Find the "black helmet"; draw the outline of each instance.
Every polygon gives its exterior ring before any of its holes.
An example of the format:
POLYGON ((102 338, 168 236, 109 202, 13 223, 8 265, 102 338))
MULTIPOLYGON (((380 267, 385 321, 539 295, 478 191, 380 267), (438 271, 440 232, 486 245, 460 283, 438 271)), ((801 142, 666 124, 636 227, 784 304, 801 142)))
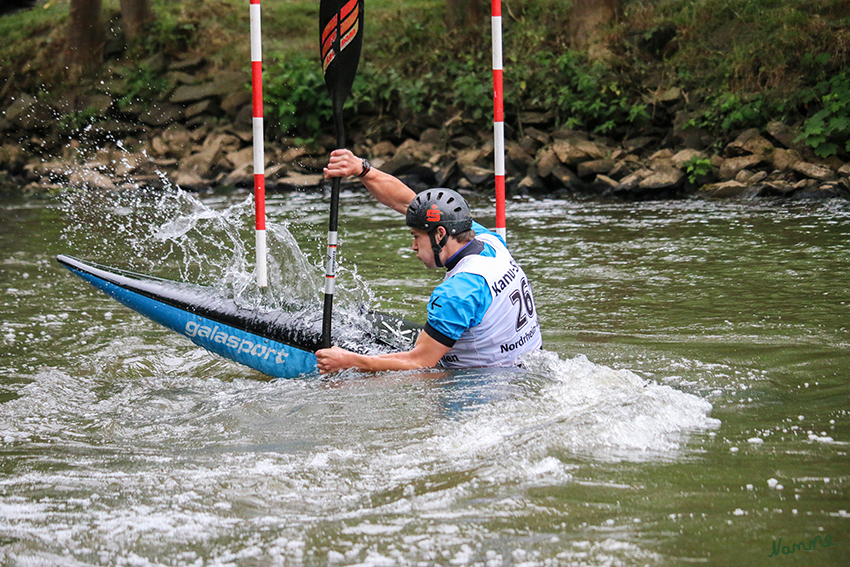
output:
POLYGON ((449 235, 456 235, 472 228, 472 220, 467 202, 460 194, 453 190, 445 188, 432 188, 419 193, 409 204, 406 215, 406 224, 410 227, 430 232, 443 225, 449 235))

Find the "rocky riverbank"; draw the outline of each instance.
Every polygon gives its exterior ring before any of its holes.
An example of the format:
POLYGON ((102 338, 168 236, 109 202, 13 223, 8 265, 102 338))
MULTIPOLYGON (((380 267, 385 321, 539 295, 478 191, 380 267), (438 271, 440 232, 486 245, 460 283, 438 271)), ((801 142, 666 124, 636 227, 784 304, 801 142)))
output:
MULTIPOLYGON (((94 88, 50 102, 28 95, 20 95, 0 114, 0 185, 18 193, 37 194, 80 186, 113 191, 126 187, 177 185, 187 190, 253 187, 253 161, 250 94, 245 74, 212 70, 201 58, 170 63, 163 71, 174 86, 155 101, 126 103, 127 81, 118 67, 110 71, 111 79, 94 88)), ((558 127, 544 120, 510 134, 506 144, 507 189, 512 196, 541 195, 561 197, 639 200, 694 197, 703 198, 762 197, 798 199, 850 197, 850 165, 836 158, 823 160, 795 141, 796 133, 786 125, 773 121, 764 131, 748 130, 707 152, 704 136, 646 134, 622 142, 558 127)), ((353 151, 370 159, 376 167, 403 178, 411 187, 444 186, 473 191, 491 191, 494 184, 492 131, 484 125, 480 133, 440 125, 419 128, 406 139, 376 141, 354 136, 353 151)), ((310 190, 322 188, 321 170, 334 141, 325 136, 310 147, 296 145, 295 140, 280 137, 265 140, 267 191, 310 190)))

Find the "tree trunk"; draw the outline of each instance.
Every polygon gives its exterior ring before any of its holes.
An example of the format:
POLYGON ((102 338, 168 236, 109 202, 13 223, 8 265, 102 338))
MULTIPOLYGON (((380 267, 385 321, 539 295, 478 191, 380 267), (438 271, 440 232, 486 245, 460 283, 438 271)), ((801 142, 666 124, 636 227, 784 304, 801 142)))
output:
POLYGON ((606 29, 616 21, 620 0, 573 0, 573 5, 570 17, 570 35, 571 47, 576 50, 587 51, 592 59, 603 58, 608 51, 604 43, 606 29))
POLYGON ((100 69, 103 59, 104 36, 105 32, 100 18, 101 6, 101 0, 71 0, 68 33, 68 39, 65 56, 70 76, 73 80, 85 76, 90 76, 100 69))
POLYGON ((143 32, 146 25, 155 19, 154 14, 150 6, 150 0, 120 0, 120 5, 124 31, 128 40, 132 41, 138 38, 143 32))
POLYGON ((479 26, 484 22, 486 16, 489 12, 490 3, 485 0, 447 0, 447 23, 450 28, 454 29, 479 26))

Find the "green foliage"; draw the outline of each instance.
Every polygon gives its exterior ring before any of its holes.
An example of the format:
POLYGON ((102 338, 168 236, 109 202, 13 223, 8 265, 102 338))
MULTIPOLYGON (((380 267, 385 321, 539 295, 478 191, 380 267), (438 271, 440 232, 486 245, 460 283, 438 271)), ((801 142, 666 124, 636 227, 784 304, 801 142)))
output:
POLYGON ((561 113, 569 115, 568 124, 581 125, 603 134, 610 132, 619 126, 640 122, 649 118, 644 104, 631 104, 623 89, 607 66, 599 62, 589 63, 584 55, 574 51, 568 51, 559 57, 556 63, 561 73, 559 77, 563 84, 557 90, 557 107, 561 113))
POLYGON ((61 130, 68 133, 78 133, 102 117, 98 111, 91 107, 89 107, 83 110, 71 112, 60 117, 59 121, 61 130))
MULTIPOLYGON (((569 51, 569 13, 572 3, 561 0, 511 0, 504 13, 505 103, 508 123, 528 109, 550 113, 558 124, 614 136, 624 134, 652 121, 655 127, 669 128, 674 113, 681 109, 697 117, 690 124, 720 134, 747 127, 762 127, 771 119, 806 120, 801 139, 821 155, 837 155, 848 149, 849 98, 845 68, 850 57, 850 10, 845 0, 623 0, 620 20, 606 36, 611 56, 603 63, 589 61, 585 54, 569 51), (644 99, 659 86, 680 88, 686 104, 649 115, 644 99), (651 50, 645 46, 661 30, 671 30, 672 40, 651 50)), ((484 128, 492 111, 489 21, 479 29, 451 30, 445 29, 446 0, 368 0, 363 56, 345 117, 376 125, 374 135, 386 134, 417 115, 461 111, 462 119, 451 124, 484 128)), ((264 41, 267 57, 265 93, 270 127, 279 124, 282 132, 309 140, 328 130, 332 112, 316 54, 318 3, 314 0, 289 0, 263 5, 264 41)), ((145 35, 122 55, 124 67, 156 55, 167 61, 200 52, 214 68, 243 70, 248 58, 248 13, 243 0, 214 0, 192 3, 152 0, 156 20, 145 35)), ((48 0, 38 8, 0 19, 0 31, 7 40, 0 52, 0 83, 6 82, 8 95, 45 88, 61 96, 61 54, 68 14, 66 0, 48 0)), ((133 100, 154 100, 168 88, 163 65, 155 69, 140 67, 129 76, 119 107, 133 100)), ((118 20, 119 0, 103 0, 104 23, 118 20)), ((83 126, 90 118, 83 112, 66 119, 69 127, 83 126)))
POLYGON ((683 164, 689 180, 691 183, 695 183, 698 178, 707 175, 713 171, 713 167, 710 159, 698 156, 695 155, 683 164))
POLYGON ((798 138, 814 149, 815 153, 821 157, 827 157, 836 155, 842 146, 845 152, 850 152, 850 77, 843 71, 829 80, 820 82, 814 89, 821 99, 822 109, 806 120, 801 134, 798 138))
POLYGON ((171 88, 171 81, 154 67, 143 63, 131 70, 126 78, 127 84, 123 91, 122 96, 115 101, 119 109, 123 109, 132 103, 137 102, 147 103, 154 99, 171 88))
POLYGON ((321 65, 317 59, 298 53, 275 60, 264 74, 264 84, 265 114, 270 120, 270 124, 276 124, 284 134, 306 140, 313 140, 320 133, 327 130, 327 125, 332 119, 333 114, 330 97, 324 82, 321 65))
POLYGON ((427 112, 431 110, 433 101, 428 102, 428 97, 430 93, 429 86, 432 76, 430 72, 419 77, 407 79, 403 78, 395 69, 381 69, 367 63, 363 65, 359 71, 352 88, 351 107, 355 113, 375 114, 381 116, 391 113, 399 113, 403 112, 416 113, 427 112))
POLYGON ((168 57, 180 55, 193 46, 197 30, 195 24, 188 22, 184 22, 164 14, 159 14, 156 19, 146 27, 146 33, 134 44, 129 46, 131 55, 142 57, 162 54, 168 57))
POLYGON ((450 94, 452 105, 466 111, 468 117, 477 122, 481 122, 488 116, 492 118, 493 102, 493 86, 492 71, 483 57, 476 57, 472 55, 468 55, 459 58, 448 66, 448 83, 447 90, 450 94))
POLYGON ((690 120, 685 126, 693 127, 728 133, 734 130, 762 126, 768 122, 777 109, 770 104, 763 95, 744 95, 736 93, 725 92, 720 95, 712 98, 699 116, 690 120))
POLYGON ((717 116, 720 121, 720 125, 723 131, 728 132, 734 129, 748 128, 764 124, 768 117, 764 96, 757 95, 746 98, 735 93, 724 93, 713 103, 713 107, 717 112, 717 116))
POLYGON ((617 129, 646 123, 650 118, 645 105, 635 96, 630 97, 610 69, 602 63, 588 61, 584 54, 574 51, 567 51, 554 59, 550 53, 539 53, 527 73, 518 72, 520 78, 515 87, 507 86, 511 90, 506 94, 506 98, 512 97, 518 104, 556 111, 561 122, 571 128, 583 127, 598 133, 607 134, 617 129))

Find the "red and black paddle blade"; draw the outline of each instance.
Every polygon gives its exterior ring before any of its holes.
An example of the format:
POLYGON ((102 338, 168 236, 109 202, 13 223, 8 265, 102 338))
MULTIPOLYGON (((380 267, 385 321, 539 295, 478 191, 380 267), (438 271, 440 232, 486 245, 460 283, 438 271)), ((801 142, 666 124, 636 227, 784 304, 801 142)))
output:
POLYGON ((335 120, 341 116, 342 108, 353 84, 359 62, 362 45, 364 22, 364 0, 320 0, 320 51, 325 81, 333 102, 335 120))

